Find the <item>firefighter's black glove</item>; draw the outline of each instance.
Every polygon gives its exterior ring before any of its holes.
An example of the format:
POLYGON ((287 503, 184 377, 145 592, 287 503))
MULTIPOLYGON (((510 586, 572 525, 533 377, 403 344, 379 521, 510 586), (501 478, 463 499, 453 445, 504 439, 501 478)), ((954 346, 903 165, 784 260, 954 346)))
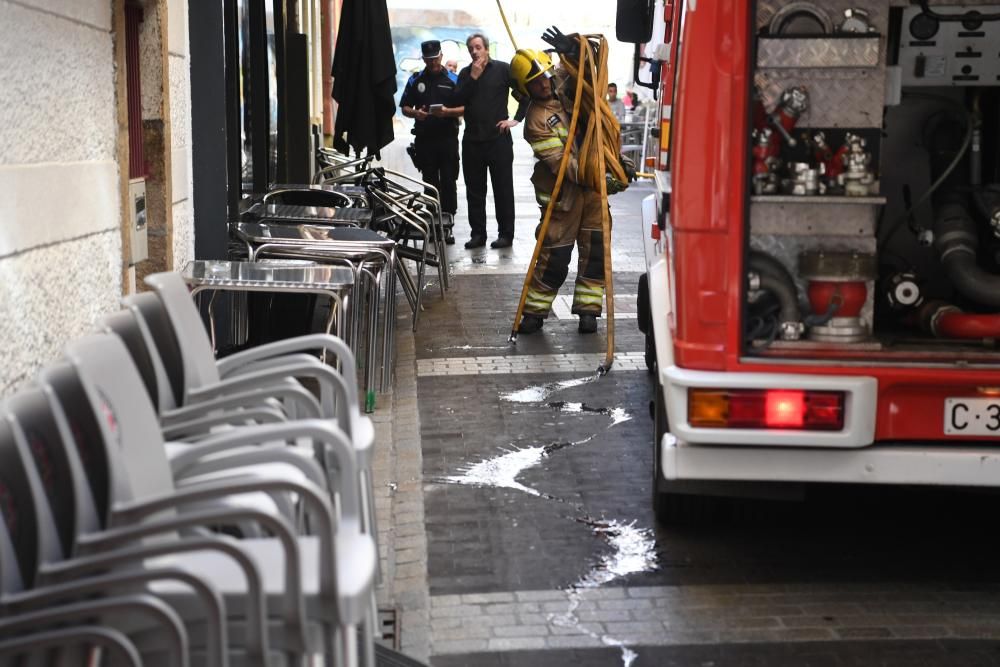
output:
POLYGON ((609 196, 619 193, 627 189, 629 183, 624 183, 616 179, 610 174, 606 174, 606 191, 609 196))
POLYGON ((621 154, 619 158, 620 163, 627 177, 628 182, 635 182, 637 179, 637 172, 635 164, 631 159, 621 154))
POLYGON ((557 53, 563 54, 572 59, 577 59, 579 55, 579 44, 578 40, 563 34, 556 26, 552 26, 545 31, 542 36, 543 41, 551 45, 557 53))

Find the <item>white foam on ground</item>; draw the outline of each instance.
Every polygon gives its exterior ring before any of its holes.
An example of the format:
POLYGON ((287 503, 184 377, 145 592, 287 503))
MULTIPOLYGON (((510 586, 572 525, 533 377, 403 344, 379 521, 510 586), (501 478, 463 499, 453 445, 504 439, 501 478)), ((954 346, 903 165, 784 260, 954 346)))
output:
POLYGON ((444 481, 451 483, 477 486, 507 488, 518 490, 536 496, 541 496, 541 493, 518 482, 516 478, 525 470, 539 464, 545 455, 544 447, 539 446, 511 450, 502 455, 481 461, 466 468, 461 474, 445 477, 444 481))
POLYGON ((580 378, 549 383, 525 388, 517 391, 503 393, 499 394, 501 399, 510 402, 524 403, 541 402, 554 393, 563 390, 596 381, 600 377, 596 374, 580 378))

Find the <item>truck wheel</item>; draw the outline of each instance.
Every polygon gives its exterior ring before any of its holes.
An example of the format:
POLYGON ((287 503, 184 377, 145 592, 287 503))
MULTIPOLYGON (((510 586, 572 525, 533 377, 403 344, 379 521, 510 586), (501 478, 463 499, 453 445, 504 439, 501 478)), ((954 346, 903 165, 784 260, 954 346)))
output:
POLYGON ((652 333, 647 333, 644 338, 645 347, 644 348, 644 356, 645 364, 649 373, 655 373, 657 364, 656 357, 655 345, 652 333))
POLYGON ((644 335, 644 358, 647 369, 651 373, 655 371, 656 365, 656 357, 652 323, 650 313, 648 278, 648 274, 643 274, 639 277, 637 295, 637 320, 639 329, 644 335))
POLYGON ((652 487, 652 500, 655 519, 660 525, 686 525, 709 524, 716 522, 725 508, 725 499, 711 496, 675 492, 668 490, 670 483, 663 479, 660 444, 668 428, 667 416, 662 387, 657 385, 653 410, 654 426, 654 459, 652 487))
POLYGON ((662 387, 657 383, 655 387, 655 395, 653 411, 654 429, 653 447, 654 451, 653 461, 652 498, 654 514, 659 523, 668 523, 669 507, 671 495, 663 491, 664 482, 662 473, 661 446, 662 439, 667 431, 667 417, 662 387))

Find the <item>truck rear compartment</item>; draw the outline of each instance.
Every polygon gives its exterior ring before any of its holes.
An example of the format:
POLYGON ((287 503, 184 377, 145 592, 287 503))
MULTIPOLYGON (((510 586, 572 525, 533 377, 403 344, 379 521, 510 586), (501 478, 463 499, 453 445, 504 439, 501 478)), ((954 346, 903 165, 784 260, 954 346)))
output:
POLYGON ((886 0, 811 3, 762 0, 757 4, 753 60, 753 113, 748 150, 750 187, 747 208, 745 307, 743 313, 744 356, 751 362, 792 361, 808 364, 880 364, 946 368, 995 367, 1000 361, 1000 30, 1000 6, 974 2, 924 7, 886 0))

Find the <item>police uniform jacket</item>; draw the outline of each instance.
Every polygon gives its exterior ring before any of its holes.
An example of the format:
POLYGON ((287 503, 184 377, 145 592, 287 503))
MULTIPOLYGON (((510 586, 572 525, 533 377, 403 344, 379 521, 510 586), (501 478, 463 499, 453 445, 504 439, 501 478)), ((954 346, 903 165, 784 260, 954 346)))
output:
MULTIPOLYGON (((400 107, 406 106, 427 111, 432 104, 441 104, 449 107, 453 106, 453 96, 457 83, 457 76, 443 68, 436 74, 431 74, 426 67, 423 71, 413 74, 407 82, 400 103, 400 107)), ((437 138, 453 136, 457 137, 459 122, 457 118, 442 118, 431 116, 426 119, 415 121, 414 133, 419 137, 433 137, 437 138)))

